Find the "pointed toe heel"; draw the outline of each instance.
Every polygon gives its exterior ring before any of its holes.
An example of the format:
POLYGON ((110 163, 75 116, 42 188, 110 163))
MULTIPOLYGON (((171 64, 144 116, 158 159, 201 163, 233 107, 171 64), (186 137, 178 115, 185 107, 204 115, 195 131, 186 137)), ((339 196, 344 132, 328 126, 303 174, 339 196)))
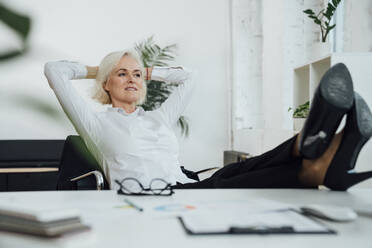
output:
POLYGON ((355 92, 354 100, 354 105, 348 113, 347 118, 346 125, 344 129, 344 132, 341 143, 327 171, 324 182, 324 185, 333 190, 346 190, 352 186, 365 180, 372 178, 372 171, 357 173, 353 171, 359 154, 365 143, 369 140, 372 135, 372 114, 367 104, 359 94, 355 92))
POLYGON ((340 63, 332 67, 325 73, 320 82, 318 87, 315 92, 312 102, 310 111, 300 135, 300 140, 298 149, 302 157, 306 159, 314 159, 320 157, 328 147, 344 115, 353 105, 353 85, 351 76, 347 68, 344 64, 340 63))
POLYGON ((342 181, 342 183, 338 182, 334 183, 333 182, 330 186, 324 185, 331 189, 337 191, 345 191, 349 188, 372 177, 372 171, 367 171, 369 172, 362 172, 358 173, 352 172, 342 175, 338 180, 338 181, 342 181))

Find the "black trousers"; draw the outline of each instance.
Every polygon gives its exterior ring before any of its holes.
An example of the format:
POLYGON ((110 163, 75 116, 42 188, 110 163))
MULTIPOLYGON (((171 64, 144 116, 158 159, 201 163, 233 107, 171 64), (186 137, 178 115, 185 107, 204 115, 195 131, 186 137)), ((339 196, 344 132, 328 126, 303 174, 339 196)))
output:
POLYGON ((275 148, 261 155, 250 158, 244 161, 227 165, 216 172, 209 178, 206 179, 199 182, 183 184, 179 184, 173 187, 177 189, 228 188, 306 188, 298 181, 298 173, 301 167, 302 161, 302 157, 294 157, 292 154, 293 147, 297 136, 294 136, 275 148))

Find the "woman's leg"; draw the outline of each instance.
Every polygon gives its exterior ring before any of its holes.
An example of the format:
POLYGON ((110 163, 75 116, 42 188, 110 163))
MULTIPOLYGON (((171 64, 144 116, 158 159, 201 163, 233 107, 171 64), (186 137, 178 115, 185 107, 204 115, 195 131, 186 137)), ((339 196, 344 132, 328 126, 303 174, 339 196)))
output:
MULTIPOLYGON (((250 158, 244 161, 231 164, 225 166, 213 174, 212 177, 217 177, 228 178, 236 175, 241 174, 255 170, 280 166, 292 164, 294 161, 298 160, 298 151, 296 150, 298 139, 299 141, 298 135, 297 135, 287 140, 275 148, 261 155, 250 158)), ((299 161, 296 162, 299 163, 299 161)))
POLYGON ((249 159, 245 161, 228 165, 218 171, 210 177, 200 182, 184 184, 175 186, 176 189, 216 188, 315 188, 319 185, 323 184, 326 172, 341 142, 343 133, 342 132, 334 136, 330 145, 324 154, 319 158, 312 160, 307 160, 297 156, 298 152, 296 149, 298 140, 298 136, 291 138, 272 150, 261 155, 249 159))
POLYGON ((296 144, 298 141, 298 136, 296 135, 275 148, 259 156, 253 157, 241 162, 231 164, 226 166, 219 170, 210 177, 200 182, 186 184, 175 186, 175 188, 300 188, 304 186, 298 181, 298 176, 302 161, 296 154, 296 144))
POLYGON ((190 189, 213 188, 303 188, 307 186, 302 185, 298 178, 300 167, 298 163, 294 163, 292 164, 287 164, 282 166, 278 166, 270 168, 264 168, 256 170, 249 171, 245 173, 235 175, 227 178, 221 177, 211 177, 201 181, 200 182, 178 185, 173 188, 178 189, 190 189))
POLYGON ((302 163, 302 167, 299 173, 299 180, 305 185, 323 185, 326 173, 341 143, 344 131, 342 131, 334 136, 327 150, 323 154, 323 155, 316 159, 311 160, 307 159, 303 159, 302 163))

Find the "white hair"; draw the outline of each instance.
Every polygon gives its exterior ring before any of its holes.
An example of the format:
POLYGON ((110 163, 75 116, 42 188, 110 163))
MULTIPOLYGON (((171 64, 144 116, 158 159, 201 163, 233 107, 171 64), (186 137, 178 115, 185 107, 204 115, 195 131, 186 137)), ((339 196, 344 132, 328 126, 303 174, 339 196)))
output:
MULTIPOLYGON (((110 53, 103 58, 100 64, 96 77, 96 83, 94 91, 93 99, 94 99, 103 104, 111 104, 112 102, 109 94, 103 87, 113 69, 115 68, 123 56, 129 56, 135 59, 139 65, 143 76, 144 74, 144 66, 140 56, 136 51, 132 49, 122 51, 118 51, 110 53)), ((147 88, 145 80, 143 80, 143 88, 140 93, 140 97, 136 103, 136 105, 140 105, 144 103, 146 99, 147 88)))

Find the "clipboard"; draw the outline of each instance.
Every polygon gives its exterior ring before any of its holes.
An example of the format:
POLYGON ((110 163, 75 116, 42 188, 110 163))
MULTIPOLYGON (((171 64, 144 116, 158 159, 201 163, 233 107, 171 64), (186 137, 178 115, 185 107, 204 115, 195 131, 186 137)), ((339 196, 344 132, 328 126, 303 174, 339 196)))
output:
POLYGON ((244 234, 248 235, 253 234, 257 235, 286 234, 336 234, 337 232, 329 228, 319 221, 291 209, 286 210, 266 212, 254 214, 249 214, 245 216, 240 216, 232 213, 227 215, 185 215, 177 218, 188 235, 240 235, 244 234))

